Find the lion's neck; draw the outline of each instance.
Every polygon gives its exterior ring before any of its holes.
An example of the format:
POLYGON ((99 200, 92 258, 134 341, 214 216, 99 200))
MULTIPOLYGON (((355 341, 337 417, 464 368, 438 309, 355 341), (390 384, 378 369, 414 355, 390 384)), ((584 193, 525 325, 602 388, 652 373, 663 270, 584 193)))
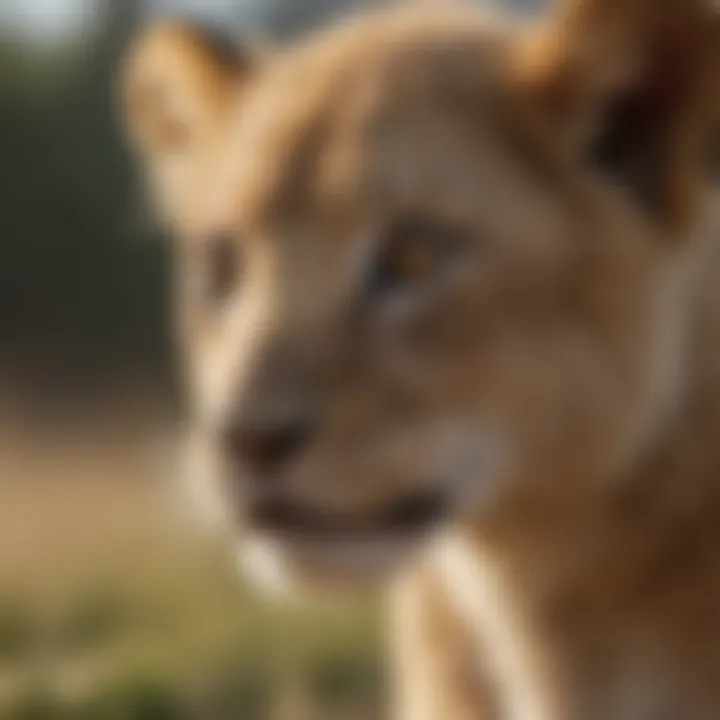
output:
MULTIPOLYGON (((590 485, 586 493, 576 491, 583 481, 577 477, 572 497, 552 491, 494 525, 455 531, 438 543, 434 561, 449 607, 477 648, 476 661, 496 689, 499 717, 510 720, 562 720, 579 717, 653 718, 654 708, 679 705, 701 662, 685 649, 688 628, 707 606, 714 609, 712 617, 703 616, 711 634, 720 626, 720 581, 715 570, 720 562, 720 451, 717 440, 720 435, 720 295, 713 282, 700 283, 687 340, 686 375, 670 405, 673 411, 652 429, 652 436, 640 456, 611 489, 590 485), (617 674, 599 679, 597 663, 617 674), (607 710, 590 709, 602 696, 607 710), (631 692, 622 682, 632 682, 631 692)), ((720 643, 717 633, 707 642, 720 643)))
MULTIPOLYGON (((716 571, 720 558, 720 530, 717 524, 720 508, 720 494, 700 489, 674 497, 662 488, 659 500, 645 504, 644 496, 633 498, 613 509, 582 510, 564 525, 556 516, 547 518, 546 534, 542 534, 542 522, 534 521, 534 530, 514 541, 494 543, 471 531, 450 533, 435 549, 435 567, 450 614, 458 619, 460 629, 475 649, 468 661, 495 691, 494 704, 502 720, 567 720, 612 717, 622 720, 655 717, 661 706, 681 710, 688 689, 708 661, 688 650, 689 627, 698 622, 708 626, 703 637, 715 648, 720 640, 720 582, 716 571), (594 707, 600 697, 613 714, 594 707)), ((698 717, 706 717, 698 704, 698 717)), ((659 477, 661 484, 672 477, 659 477)))

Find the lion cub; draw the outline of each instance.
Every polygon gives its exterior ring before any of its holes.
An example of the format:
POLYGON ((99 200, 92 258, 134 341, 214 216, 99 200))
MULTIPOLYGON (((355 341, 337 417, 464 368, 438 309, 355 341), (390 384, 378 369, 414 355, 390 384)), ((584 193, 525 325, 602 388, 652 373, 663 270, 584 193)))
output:
POLYGON ((128 55, 123 74, 123 98, 129 133, 142 158, 159 213, 176 238, 178 328, 193 411, 194 455, 205 485, 220 488, 220 507, 239 530, 247 566, 270 581, 287 585, 358 586, 392 580, 398 669, 395 717, 410 720, 718 720, 720 711, 720 233, 713 232, 709 193, 713 144, 719 132, 720 10, 702 0, 570 0, 538 28, 517 28, 464 8, 383 12, 325 32, 287 50, 266 53, 219 44, 200 28, 173 22, 145 32, 128 55))

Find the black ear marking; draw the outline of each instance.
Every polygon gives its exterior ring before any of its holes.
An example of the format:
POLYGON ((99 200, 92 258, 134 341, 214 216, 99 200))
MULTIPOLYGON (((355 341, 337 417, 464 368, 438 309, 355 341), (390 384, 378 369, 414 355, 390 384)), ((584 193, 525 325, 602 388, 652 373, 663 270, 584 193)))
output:
POLYGON ((588 151, 589 161, 630 192, 644 208, 650 211, 663 201, 663 170, 666 160, 664 156, 668 149, 663 137, 662 127, 657 124, 658 108, 647 98, 629 94, 619 97, 610 103, 598 135, 590 145, 588 151))

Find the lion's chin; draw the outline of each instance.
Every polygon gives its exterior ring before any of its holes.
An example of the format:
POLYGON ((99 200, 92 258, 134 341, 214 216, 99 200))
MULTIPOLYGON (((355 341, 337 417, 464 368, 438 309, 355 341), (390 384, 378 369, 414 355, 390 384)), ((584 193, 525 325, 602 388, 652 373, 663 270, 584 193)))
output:
POLYGON ((284 537, 259 532, 243 539, 240 550, 240 564, 242 570, 257 587, 276 596, 297 596, 322 594, 345 595, 379 590, 399 573, 422 548, 417 539, 381 537, 323 540, 315 538, 284 537))

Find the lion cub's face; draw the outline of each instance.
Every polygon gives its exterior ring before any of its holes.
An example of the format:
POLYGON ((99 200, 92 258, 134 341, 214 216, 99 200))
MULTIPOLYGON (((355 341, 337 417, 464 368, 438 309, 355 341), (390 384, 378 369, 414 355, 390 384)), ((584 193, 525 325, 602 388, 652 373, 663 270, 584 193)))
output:
POLYGON ((387 576, 433 533, 452 523, 487 520, 517 502, 594 482, 630 460, 661 407, 674 367, 667 341, 668 251, 650 230, 654 222, 629 191, 620 191, 574 149, 573 130, 537 119, 513 64, 518 42, 464 15, 427 18, 390 17, 347 28, 251 67, 215 56, 203 39, 186 28, 170 27, 150 35, 134 55, 129 93, 136 136, 150 158, 151 180, 178 237, 180 324, 205 481, 221 487, 224 506, 249 536, 250 560, 266 559, 295 579, 357 582, 387 576))

